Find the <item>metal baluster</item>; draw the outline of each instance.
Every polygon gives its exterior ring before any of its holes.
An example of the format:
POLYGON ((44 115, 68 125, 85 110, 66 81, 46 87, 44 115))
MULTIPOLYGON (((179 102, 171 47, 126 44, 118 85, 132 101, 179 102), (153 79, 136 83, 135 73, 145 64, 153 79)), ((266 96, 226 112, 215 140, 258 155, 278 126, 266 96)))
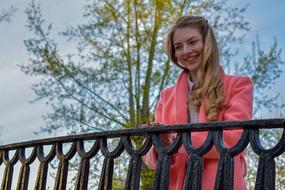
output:
POLYGON ((124 136, 122 140, 125 148, 127 152, 131 157, 129 164, 127 177, 125 185, 125 190, 135 190, 139 189, 140 180, 140 176, 142 159, 141 160, 142 155, 146 154, 150 148, 151 146, 151 136, 149 135, 147 135, 141 148, 137 150, 136 151, 134 147, 132 144, 131 140, 129 136, 124 136))
POLYGON ((28 158, 25 157, 25 148, 20 148, 19 151, 19 157, 21 164, 20 172, 19 174, 17 188, 15 189, 20 190, 24 190, 28 189, 29 176, 30 172, 30 167, 29 165, 35 160, 36 156, 36 147, 33 147, 33 148, 32 152, 28 158))
POLYGON ((114 150, 110 152, 108 149, 107 143, 107 139, 104 137, 102 139, 101 137, 99 141, 100 143, 100 150, 105 157, 103 167, 101 173, 100 181, 99 183, 98 190, 111 190, 112 188, 112 182, 114 163, 114 159, 119 156, 120 156, 123 151, 124 151, 124 147, 122 142, 122 138, 120 138, 120 140, 117 146, 114 150))
POLYGON ((79 140, 78 142, 77 140, 77 151, 81 159, 79 168, 77 176, 75 189, 78 190, 87 190, 88 186, 88 181, 90 165, 90 159, 96 155, 100 147, 99 146, 99 140, 96 140, 91 149, 87 152, 85 152, 84 148, 84 144, 83 140, 79 140))
POLYGON ((50 151, 49 152, 45 158, 44 154, 43 145, 39 145, 36 147, 37 151, 37 157, 40 162, 37 177, 35 187, 34 189, 37 190, 45 190, 46 188, 47 175, 48 169, 48 165, 51 160, 55 157, 55 144, 53 144, 50 151))
POLYGON ((254 152, 258 155, 259 155, 259 159, 258 168, 257 172, 255 189, 258 190, 274 190, 275 188, 275 175, 276 177, 275 168, 275 163, 274 158, 277 157, 282 154, 285 150, 285 131, 283 128, 283 133, 281 138, 277 144, 272 148, 267 150, 261 144, 259 138, 259 129, 251 129, 250 132, 250 143, 254 152))
POLYGON ((229 148, 224 145, 223 136, 223 130, 219 130, 215 131, 214 138, 214 142, 217 149, 220 154, 215 184, 215 190, 233 190, 234 188, 234 157, 241 153, 247 146, 249 142, 249 131, 248 129, 244 129, 242 134, 239 140, 233 147, 229 148))
POLYGON ((184 190, 198 190, 202 188, 202 182, 203 164, 203 159, 202 155, 206 154, 213 146, 213 132, 211 131, 209 132, 205 141, 201 146, 197 148, 193 147, 191 137, 191 132, 187 131, 183 133, 183 144, 185 149, 188 153, 187 167, 184 182, 184 190))
POLYGON ((18 160, 18 150, 17 148, 12 159, 9 159, 9 150, 4 150, 3 153, 3 161, 6 166, 5 167, 4 173, 2 181, 1 190, 10 190, 11 188, 12 180, 13 176, 14 166, 18 160))
POLYGON ((158 159, 156 169, 155 177, 153 185, 153 190, 167 190, 169 187, 170 164, 171 155, 178 150, 182 143, 182 134, 180 131, 172 144, 167 147, 163 147, 161 146, 160 137, 159 133, 156 133, 152 134, 152 139, 154 147, 156 150, 158 154, 158 159))
POLYGON ((66 189, 66 187, 68 171, 69 160, 75 155, 76 151, 76 142, 73 142, 72 145, 69 150, 66 154, 63 153, 63 149, 62 144, 61 142, 57 143, 56 144, 56 154, 59 160, 60 160, 57 172, 56 179, 55 183, 54 190, 61 190, 66 189))

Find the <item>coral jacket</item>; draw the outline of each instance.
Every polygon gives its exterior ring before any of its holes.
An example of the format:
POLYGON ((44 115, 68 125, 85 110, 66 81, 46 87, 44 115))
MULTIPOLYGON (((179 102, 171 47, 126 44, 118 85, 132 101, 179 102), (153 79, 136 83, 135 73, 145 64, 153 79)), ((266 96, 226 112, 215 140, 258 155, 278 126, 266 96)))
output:
MULTIPOLYGON (((248 120, 252 118, 253 87, 251 81, 248 77, 232 76, 222 73, 222 77, 226 107, 219 113, 218 121, 225 121, 248 120)), ((155 122, 161 123, 166 125, 177 124, 183 124, 188 122, 187 108, 188 104, 187 101, 189 92, 188 87, 188 73, 184 70, 180 75, 175 86, 162 90, 160 94, 160 98, 156 108, 155 117, 155 122)), ((183 190, 184 179, 188 154, 182 145, 178 151, 178 152, 171 156, 170 179, 170 190, 183 190)), ((204 165, 202 181, 202 190, 214 189, 215 179, 218 163, 219 155, 215 147, 203 156, 204 160, 204 165)), ((234 158, 234 190, 242 190, 247 188, 244 179, 246 173, 246 164, 243 153, 234 158)), ((224 144, 231 147, 239 140, 243 130, 233 130, 231 131, 223 131, 224 144)), ((155 170, 157 159, 157 154, 154 148, 152 147, 143 159, 147 166, 155 170)), ((195 148, 202 145, 207 137, 208 132, 192 132, 192 142, 195 148)), ((199 113, 199 123, 208 122, 205 115, 205 111, 202 104, 199 113)), ((172 134, 171 135, 176 136, 176 134, 172 134)))

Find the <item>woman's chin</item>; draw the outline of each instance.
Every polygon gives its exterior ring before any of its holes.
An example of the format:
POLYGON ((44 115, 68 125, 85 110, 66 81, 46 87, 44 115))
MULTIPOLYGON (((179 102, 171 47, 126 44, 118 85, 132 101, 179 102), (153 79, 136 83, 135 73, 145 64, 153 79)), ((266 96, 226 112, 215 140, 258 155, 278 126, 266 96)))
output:
POLYGON ((197 63, 193 64, 189 64, 186 66, 187 70, 191 73, 192 72, 197 72, 199 67, 199 64, 195 64, 197 63))

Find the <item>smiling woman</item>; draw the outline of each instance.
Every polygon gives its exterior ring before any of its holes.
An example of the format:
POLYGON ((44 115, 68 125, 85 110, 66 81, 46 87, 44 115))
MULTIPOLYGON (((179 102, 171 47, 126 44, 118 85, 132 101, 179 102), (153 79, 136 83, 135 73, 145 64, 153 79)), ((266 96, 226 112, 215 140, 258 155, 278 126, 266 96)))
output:
POLYGON ((187 69, 191 78, 193 81, 197 80, 197 75, 198 69, 201 63, 202 59, 203 48, 204 48, 202 35, 201 35, 200 31, 196 28, 188 27, 184 28, 178 28, 175 32, 173 36, 173 42, 175 51, 175 55, 177 59, 177 63, 182 67, 187 69))
POLYGON ((191 95, 192 102, 197 111, 201 105, 201 99, 206 98, 205 106, 207 119, 210 121, 216 121, 218 114, 218 109, 222 108, 224 99, 223 93, 221 73, 223 73, 223 70, 220 65, 219 56, 219 52, 217 42, 213 32, 207 20, 202 17, 189 17, 185 16, 177 20, 176 24, 170 31, 167 38, 167 52, 173 63, 181 67, 188 72, 189 80, 191 83, 192 90, 191 95))
MULTIPOLYGON (((198 16, 181 16, 170 30, 166 42, 166 50, 171 61, 178 66, 183 69, 179 77, 175 86, 162 90, 160 94, 160 98, 156 107, 155 116, 155 122, 167 125, 216 121, 225 121, 248 120, 252 118, 252 82, 248 77, 234 76, 225 74, 220 64, 218 46, 212 29, 208 22, 205 18, 198 16)), ((177 152, 171 155, 171 159, 169 189, 174 190, 179 190, 187 186, 187 180, 184 181, 187 166, 187 162, 189 155, 182 145, 177 152)), ((215 184, 215 177, 219 160, 219 155, 214 147, 210 151, 203 156, 204 162, 202 181, 202 189, 218 189, 219 184, 215 184)), ((234 158, 234 189, 247 189, 244 178, 246 175, 246 164, 243 152, 234 158)), ((224 142, 228 147, 232 147, 241 138, 242 130, 223 131, 224 142)), ((195 148, 199 147, 203 144, 207 137, 208 132, 192 132, 190 137, 195 148)), ((159 155, 153 147, 144 158, 145 163, 152 169, 156 168, 157 160, 159 155)), ((170 146, 176 137, 175 133, 169 134, 161 134, 161 142, 163 146, 170 146)))

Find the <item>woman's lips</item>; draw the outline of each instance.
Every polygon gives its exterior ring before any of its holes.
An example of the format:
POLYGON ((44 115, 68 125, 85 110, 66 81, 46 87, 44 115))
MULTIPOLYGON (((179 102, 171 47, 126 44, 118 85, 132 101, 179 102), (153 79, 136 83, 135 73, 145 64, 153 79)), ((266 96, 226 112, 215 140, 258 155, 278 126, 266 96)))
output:
POLYGON ((199 55, 194 55, 196 56, 192 56, 186 59, 185 62, 190 63, 191 63, 195 62, 198 56, 199 55))

